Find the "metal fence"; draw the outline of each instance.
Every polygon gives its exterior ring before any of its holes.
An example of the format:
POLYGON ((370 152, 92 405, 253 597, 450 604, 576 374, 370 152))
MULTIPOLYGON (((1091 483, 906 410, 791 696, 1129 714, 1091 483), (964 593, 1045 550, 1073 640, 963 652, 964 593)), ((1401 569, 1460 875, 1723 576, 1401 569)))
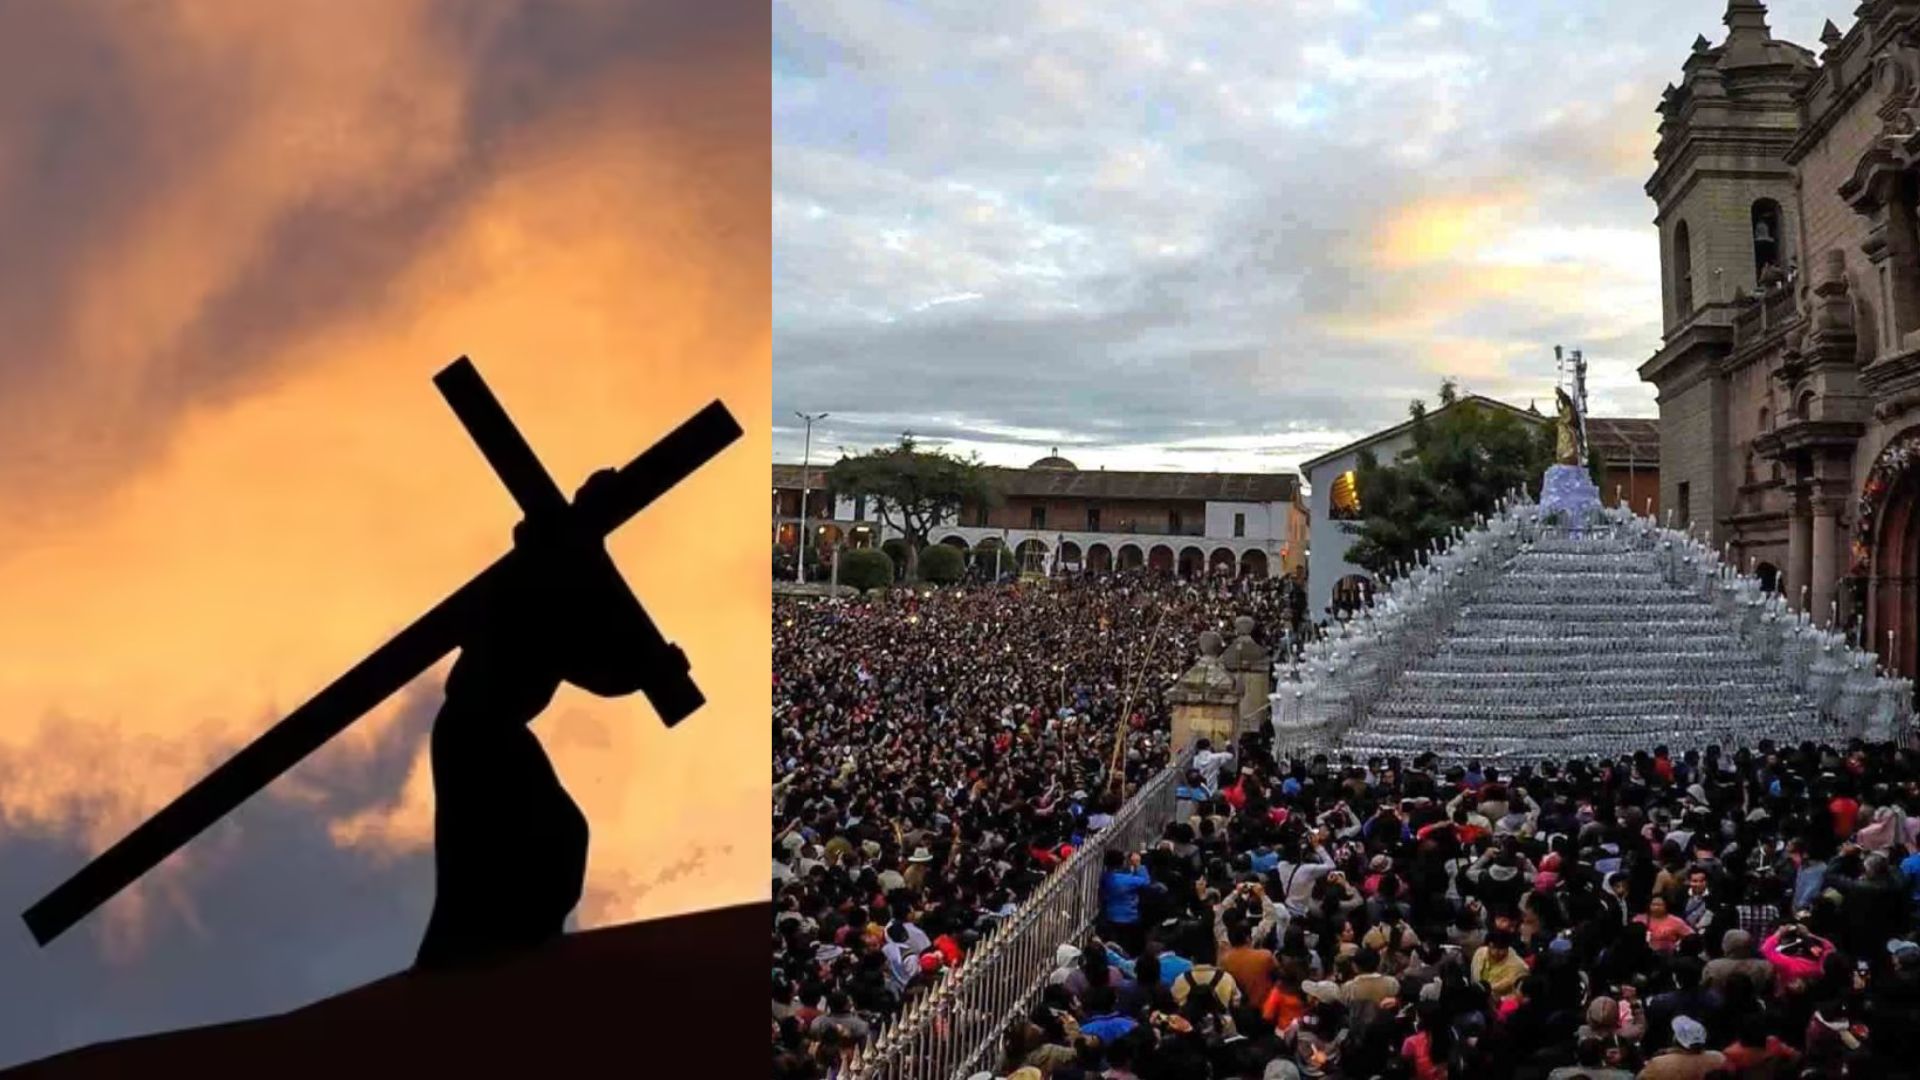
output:
POLYGON ((1028 1013, 1041 995, 1059 945, 1079 941, 1099 915, 1099 885, 1106 850, 1139 851, 1157 840, 1176 814, 1176 791, 1190 759, 1183 754, 1172 766, 1151 778, 1117 811, 1111 824, 1086 842, 1015 911, 979 942, 971 954, 934 988, 917 997, 837 1074, 843 1080, 952 1080, 997 1067, 1004 1033, 1013 1019, 1028 1013))

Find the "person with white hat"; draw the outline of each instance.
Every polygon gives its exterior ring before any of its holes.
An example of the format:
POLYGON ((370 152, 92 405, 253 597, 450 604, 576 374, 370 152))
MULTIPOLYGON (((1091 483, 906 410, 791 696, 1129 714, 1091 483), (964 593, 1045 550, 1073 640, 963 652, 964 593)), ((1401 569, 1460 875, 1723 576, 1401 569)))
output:
POLYGON ((1674 1017, 1671 1025, 1674 1047, 1655 1055, 1639 1073, 1640 1080, 1702 1080, 1726 1067, 1726 1056, 1719 1051, 1707 1049, 1707 1030, 1701 1022, 1685 1015, 1674 1017))
POLYGON ((1061 943, 1055 950, 1054 967, 1048 978, 1049 985, 1064 985, 1074 973, 1080 970, 1081 949, 1069 943, 1061 943))

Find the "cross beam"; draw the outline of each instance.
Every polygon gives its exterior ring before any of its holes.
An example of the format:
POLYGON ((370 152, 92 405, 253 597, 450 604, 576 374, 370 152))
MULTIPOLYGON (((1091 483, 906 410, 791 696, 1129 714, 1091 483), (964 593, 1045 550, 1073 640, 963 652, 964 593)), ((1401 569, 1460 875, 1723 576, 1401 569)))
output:
MULTIPOLYGON (((39 945, 46 945, 453 651, 501 582, 516 572, 525 555, 509 551, 26 910, 24 918, 39 945)), ((600 541, 705 464, 744 433, 722 403, 712 402, 614 474, 606 498, 578 508, 569 504, 467 358, 462 357, 435 376, 435 383, 527 517, 557 517, 581 535, 600 541)), ((662 637, 602 550, 595 556, 597 579, 617 586, 611 598, 645 629, 639 646, 654 677, 642 688, 664 722, 671 726, 698 708, 704 699, 689 677, 686 657, 662 637)))

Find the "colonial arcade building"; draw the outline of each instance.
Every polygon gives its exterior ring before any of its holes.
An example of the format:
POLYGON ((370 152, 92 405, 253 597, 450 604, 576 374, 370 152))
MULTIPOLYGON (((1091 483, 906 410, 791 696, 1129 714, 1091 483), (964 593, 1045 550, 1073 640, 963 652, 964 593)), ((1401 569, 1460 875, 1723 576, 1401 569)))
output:
POLYGON ((1729 0, 1721 44, 1699 39, 1661 102, 1657 166, 1645 189, 1656 203, 1663 272, 1664 344, 1639 372, 1660 390, 1661 503, 1764 575, 1777 570, 1791 601, 1854 628, 1906 676, 1920 669, 1920 308, 1920 5, 1912 0, 1865 0, 1846 33, 1827 22, 1816 51, 1773 38, 1762 0, 1729 0))
MULTIPOLYGON (((1214 473, 1084 470, 1055 452, 1024 469, 991 468, 988 472, 1001 497, 996 506, 970 505, 930 531, 929 540, 959 548, 980 568, 1052 573, 1146 568, 1183 577, 1304 574, 1308 536, 1307 510, 1298 476, 1290 473, 1214 473)), ((826 469, 816 466, 806 478, 807 520, 799 515, 803 479, 797 466, 774 465, 774 543, 789 547, 804 530, 818 544, 868 546, 896 538, 861 501, 824 492, 826 469)))

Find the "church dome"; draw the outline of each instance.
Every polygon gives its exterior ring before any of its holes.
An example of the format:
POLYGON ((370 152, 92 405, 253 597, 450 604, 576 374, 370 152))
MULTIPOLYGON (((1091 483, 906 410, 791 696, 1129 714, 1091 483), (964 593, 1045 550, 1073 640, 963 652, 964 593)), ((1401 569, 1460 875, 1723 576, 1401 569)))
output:
POLYGON ((1078 471, 1077 465, 1071 461, 1058 455, 1057 446, 1050 455, 1034 461, 1029 467, 1031 469, 1044 470, 1078 471))

